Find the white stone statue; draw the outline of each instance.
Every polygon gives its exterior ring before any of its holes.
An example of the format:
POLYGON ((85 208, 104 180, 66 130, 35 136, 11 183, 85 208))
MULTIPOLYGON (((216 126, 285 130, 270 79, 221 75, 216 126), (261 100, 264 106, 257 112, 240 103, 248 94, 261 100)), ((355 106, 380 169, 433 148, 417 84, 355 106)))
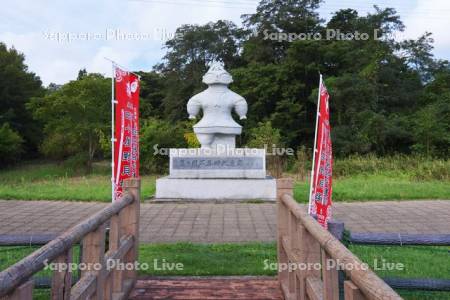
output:
POLYGON ((233 108, 239 116, 241 120, 246 118, 248 108, 246 101, 243 97, 228 89, 228 85, 233 81, 231 76, 224 68, 222 64, 218 62, 214 62, 203 77, 203 82, 208 85, 208 88, 200 93, 195 95, 188 101, 187 108, 189 119, 195 119, 202 108, 203 113, 203 117, 198 123, 193 126, 197 138, 201 144, 201 148, 212 148, 221 145, 231 148, 235 148, 235 136, 241 134, 242 130, 242 126, 235 122, 231 114, 233 108))

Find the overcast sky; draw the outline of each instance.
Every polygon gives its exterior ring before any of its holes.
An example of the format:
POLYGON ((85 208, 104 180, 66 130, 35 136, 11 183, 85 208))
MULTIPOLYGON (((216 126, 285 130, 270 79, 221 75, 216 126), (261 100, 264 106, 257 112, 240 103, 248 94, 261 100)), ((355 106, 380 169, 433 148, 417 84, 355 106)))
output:
MULTIPOLYGON (((201 24, 222 19, 231 20, 240 25, 240 15, 254 13, 258 0, 86 0, 68 1, 46 0, 14 0, 3 6, 0 12, 0 40, 9 47, 13 46, 26 55, 26 62, 30 70, 38 74, 46 86, 51 82, 60 84, 76 78, 79 69, 85 68, 90 72, 99 72, 109 76, 112 65, 103 57, 108 57, 133 70, 150 70, 152 66, 159 62, 164 54, 163 43, 165 38, 172 36, 176 28, 183 24, 201 24), (117 37, 117 33, 136 33, 140 35, 141 40, 122 40, 117 37), (69 41, 63 37, 66 32, 81 38, 69 41), (89 40, 84 39, 86 34, 90 34, 89 40)), ((323 18, 328 19, 331 13, 341 8, 355 8, 362 14, 372 11, 373 4, 383 7, 392 7, 396 8, 406 26, 403 38, 416 38, 426 31, 432 32, 435 40, 435 55, 439 58, 450 59, 450 39, 449 28, 450 0, 381 0, 377 1, 341 0, 326 0, 321 6, 320 12, 323 18)))

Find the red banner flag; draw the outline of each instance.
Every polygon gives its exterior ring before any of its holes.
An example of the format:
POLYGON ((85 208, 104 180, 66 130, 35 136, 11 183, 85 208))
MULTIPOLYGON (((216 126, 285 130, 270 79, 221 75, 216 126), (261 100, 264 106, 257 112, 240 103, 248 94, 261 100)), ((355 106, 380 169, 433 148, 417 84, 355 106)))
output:
POLYGON ((313 166, 311 174, 311 184, 309 204, 309 214, 317 216, 317 220, 323 227, 327 228, 328 221, 331 217, 332 193, 332 166, 333 164, 330 119, 329 106, 329 94, 321 78, 320 83, 318 105, 318 110, 316 124, 316 131, 313 161, 313 166))
POLYGON ((115 78, 114 82, 115 92, 115 117, 114 152, 113 186, 114 190, 113 197, 113 201, 120 199, 122 192, 123 180, 129 178, 139 178, 139 92, 140 88, 139 77, 134 74, 115 67, 115 78))

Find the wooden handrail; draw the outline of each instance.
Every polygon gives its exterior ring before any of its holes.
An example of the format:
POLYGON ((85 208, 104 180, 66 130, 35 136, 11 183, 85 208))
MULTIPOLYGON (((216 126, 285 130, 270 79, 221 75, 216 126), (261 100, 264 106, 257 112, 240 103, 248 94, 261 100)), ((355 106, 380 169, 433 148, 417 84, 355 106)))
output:
POLYGON ((287 179, 279 179, 277 183, 278 187, 278 233, 279 263, 320 263, 319 257, 322 256, 322 275, 313 272, 303 271, 296 271, 294 275, 282 271, 279 276, 280 283, 287 299, 306 299, 306 295, 310 293, 322 294, 325 300, 339 299, 337 270, 325 270, 324 265, 326 260, 331 259, 338 262, 351 281, 347 285, 354 284, 367 299, 402 299, 399 295, 371 270, 356 256, 329 232, 325 229, 301 207, 292 197, 292 181, 287 179), (313 287, 322 288, 318 281, 323 277, 323 291, 312 291, 313 287))
MULTIPOLYGON (((103 265, 108 258, 120 259, 124 258, 128 263, 137 259, 138 236, 140 189, 140 179, 130 179, 124 182, 125 195, 120 199, 76 225, 20 261, 0 273, 0 297, 7 296, 13 299, 18 297, 17 293, 26 283, 26 287, 32 289, 32 285, 28 284, 30 277, 45 267, 45 263, 49 263, 54 261, 67 263, 71 263, 71 248, 83 239, 83 260, 88 263, 98 262, 103 265), (113 233, 110 232, 110 247, 108 251, 104 248, 105 242, 105 233, 104 228, 109 220, 113 233)), ((52 297, 56 299, 65 299, 70 296, 71 276, 54 271, 54 282, 62 286, 52 287, 52 297), (67 291, 61 294, 54 290, 62 287, 67 291)), ((89 271, 82 275, 79 282, 90 282, 95 281, 97 295, 103 295, 98 291, 99 283, 113 279, 108 277, 112 271, 93 272, 89 271)), ((124 281, 135 281, 135 271, 123 276, 117 277, 124 281)), ((82 291, 79 286, 76 293, 80 292, 90 297, 90 290, 82 291)), ((119 288, 118 292, 126 296, 126 292, 119 288)), ((17 299, 23 299, 22 295, 17 299)))

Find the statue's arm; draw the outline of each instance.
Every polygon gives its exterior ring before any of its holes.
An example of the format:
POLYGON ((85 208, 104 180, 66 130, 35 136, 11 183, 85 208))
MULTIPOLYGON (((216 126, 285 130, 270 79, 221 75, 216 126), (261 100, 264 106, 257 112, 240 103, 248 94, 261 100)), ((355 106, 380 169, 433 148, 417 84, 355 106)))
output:
POLYGON ((245 99, 241 97, 240 97, 235 101, 234 106, 235 110, 238 115, 239 115, 241 121, 242 120, 247 118, 246 116, 248 109, 247 103, 245 99))
POLYGON ((189 115, 189 119, 195 119, 198 114, 199 114, 201 106, 201 104, 197 97, 194 96, 188 101, 187 106, 187 110, 189 115))

